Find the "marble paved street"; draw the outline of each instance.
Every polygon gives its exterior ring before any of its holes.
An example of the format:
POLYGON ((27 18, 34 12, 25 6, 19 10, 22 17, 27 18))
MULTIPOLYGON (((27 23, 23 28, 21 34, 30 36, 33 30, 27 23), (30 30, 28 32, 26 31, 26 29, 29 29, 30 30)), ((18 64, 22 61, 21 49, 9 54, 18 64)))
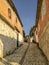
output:
POLYGON ((37 46, 37 45, 33 43, 31 44, 30 45, 30 46, 25 57, 24 61, 22 65, 45 65, 49 65, 49 64, 47 64, 47 61, 45 57, 37 46))

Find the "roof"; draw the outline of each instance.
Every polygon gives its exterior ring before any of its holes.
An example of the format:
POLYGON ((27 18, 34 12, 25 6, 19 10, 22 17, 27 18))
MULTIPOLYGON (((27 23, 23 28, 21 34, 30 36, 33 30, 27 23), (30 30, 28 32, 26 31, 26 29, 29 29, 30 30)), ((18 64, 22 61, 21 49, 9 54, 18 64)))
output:
POLYGON ((22 26, 23 28, 23 25, 18 13, 18 12, 12 0, 6 0, 10 5, 15 12, 19 19, 20 23, 22 26))

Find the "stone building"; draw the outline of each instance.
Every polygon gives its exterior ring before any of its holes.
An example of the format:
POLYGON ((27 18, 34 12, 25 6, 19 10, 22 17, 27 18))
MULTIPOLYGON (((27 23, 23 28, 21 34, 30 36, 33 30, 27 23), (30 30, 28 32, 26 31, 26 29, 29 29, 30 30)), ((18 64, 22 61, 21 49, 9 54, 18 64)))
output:
POLYGON ((3 58, 1 57, 6 56, 6 54, 12 53, 17 47, 19 44, 23 42, 23 25, 20 18, 16 8, 15 7, 13 2, 11 1, 13 0, 0 0, 0 57, 3 58))
POLYGON ((48 60, 49 60, 49 0, 38 0, 37 9, 36 22, 36 24, 38 31, 39 44, 39 46, 43 51, 45 55, 46 55, 48 60))

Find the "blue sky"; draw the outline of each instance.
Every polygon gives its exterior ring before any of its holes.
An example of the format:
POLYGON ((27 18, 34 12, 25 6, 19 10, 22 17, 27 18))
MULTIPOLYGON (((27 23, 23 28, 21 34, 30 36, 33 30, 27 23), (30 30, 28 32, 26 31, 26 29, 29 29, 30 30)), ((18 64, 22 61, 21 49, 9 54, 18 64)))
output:
POLYGON ((13 0, 14 3, 16 8, 18 11, 18 12, 23 24, 23 28, 26 34, 27 35, 28 35, 31 28, 35 23, 36 19, 36 15, 37 7, 37 0, 13 0))

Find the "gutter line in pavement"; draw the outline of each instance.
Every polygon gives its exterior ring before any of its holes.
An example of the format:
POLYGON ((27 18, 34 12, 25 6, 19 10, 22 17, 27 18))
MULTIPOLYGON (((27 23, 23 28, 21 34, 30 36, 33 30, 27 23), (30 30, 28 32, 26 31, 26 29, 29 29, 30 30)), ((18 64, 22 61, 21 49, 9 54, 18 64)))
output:
POLYGON ((24 55, 22 57, 21 61, 18 63, 21 65, 23 64, 26 54, 29 48, 30 44, 28 44, 28 46, 25 52, 24 51, 24 55))

